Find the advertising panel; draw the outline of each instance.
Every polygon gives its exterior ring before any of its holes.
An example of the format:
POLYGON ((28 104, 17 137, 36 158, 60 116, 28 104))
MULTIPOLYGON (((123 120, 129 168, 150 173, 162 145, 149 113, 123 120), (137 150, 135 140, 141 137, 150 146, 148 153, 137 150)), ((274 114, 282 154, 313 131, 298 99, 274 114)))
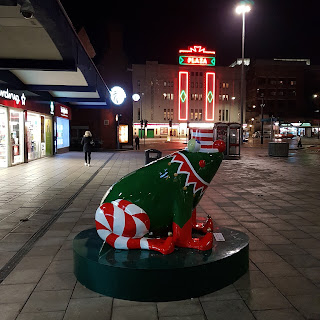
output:
POLYGON ((69 121, 70 120, 59 117, 57 117, 57 149, 65 148, 70 146, 69 126, 69 121))

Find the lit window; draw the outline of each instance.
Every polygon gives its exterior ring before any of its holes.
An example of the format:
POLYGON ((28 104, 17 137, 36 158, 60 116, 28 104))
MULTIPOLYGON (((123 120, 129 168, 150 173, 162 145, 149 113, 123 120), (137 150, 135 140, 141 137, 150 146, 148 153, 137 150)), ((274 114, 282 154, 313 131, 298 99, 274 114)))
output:
POLYGON ((167 93, 167 99, 170 100, 171 94, 169 93, 167 93))
POLYGON ((226 83, 226 88, 229 88, 229 83, 226 83))
POLYGON ((166 109, 164 109, 164 119, 165 121, 167 117, 166 114, 166 109))
POLYGON ((167 94, 165 93, 163 93, 163 99, 166 99, 167 94))
POLYGON ((195 94, 195 100, 198 100, 198 94, 195 94))
POLYGON ((203 99, 203 95, 201 94, 199 94, 199 100, 202 100, 203 99))
POLYGON ((291 86, 296 85, 296 80, 291 80, 290 83, 291 86))
POLYGON ((193 94, 191 94, 191 100, 194 100, 195 99, 195 95, 193 94))
POLYGON ((225 88, 226 87, 226 83, 223 82, 223 83, 222 87, 225 88))
POLYGON ((202 109, 199 109, 199 119, 201 122, 202 118, 202 109))
POLYGON ((190 119, 193 120, 194 120, 194 109, 191 109, 191 114, 190 119))
POLYGON ((222 95, 220 93, 219 98, 220 102, 222 99, 222 95))
POLYGON ((198 109, 195 109, 195 120, 198 120, 198 109))
POLYGON ((166 81, 164 81, 164 85, 166 88, 167 84, 166 81))

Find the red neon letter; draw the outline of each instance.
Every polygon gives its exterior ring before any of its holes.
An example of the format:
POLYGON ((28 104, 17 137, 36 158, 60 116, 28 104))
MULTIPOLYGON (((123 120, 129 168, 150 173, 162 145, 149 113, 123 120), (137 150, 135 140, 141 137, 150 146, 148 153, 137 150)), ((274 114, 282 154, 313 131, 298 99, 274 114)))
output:
POLYGON ((189 99, 188 86, 188 72, 186 71, 180 71, 179 74, 179 120, 188 120, 188 103, 189 99))
POLYGON ((215 96, 215 73, 211 72, 207 72, 206 75, 206 120, 208 121, 212 121, 214 120, 214 116, 215 96))

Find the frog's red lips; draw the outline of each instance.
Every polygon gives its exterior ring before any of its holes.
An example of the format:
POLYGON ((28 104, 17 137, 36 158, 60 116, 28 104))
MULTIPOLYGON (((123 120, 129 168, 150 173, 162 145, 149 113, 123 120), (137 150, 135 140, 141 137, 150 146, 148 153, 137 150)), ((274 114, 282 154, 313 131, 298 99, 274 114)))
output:
POLYGON ((184 186, 194 185, 193 186, 193 191, 194 195, 197 191, 201 190, 201 196, 209 185, 210 184, 205 181, 198 175, 188 159, 185 155, 179 152, 178 152, 176 153, 175 153, 173 158, 171 161, 171 163, 175 162, 180 164, 178 168, 177 173, 180 174, 182 173, 187 174, 187 178, 184 186))

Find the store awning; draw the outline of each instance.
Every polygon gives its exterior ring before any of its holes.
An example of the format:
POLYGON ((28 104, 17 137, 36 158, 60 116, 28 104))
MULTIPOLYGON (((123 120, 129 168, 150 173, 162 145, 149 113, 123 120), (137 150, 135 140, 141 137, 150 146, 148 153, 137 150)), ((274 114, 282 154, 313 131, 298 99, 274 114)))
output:
POLYGON ((54 101, 81 107, 92 107, 96 106, 107 108, 106 102, 108 93, 107 87, 79 39, 59 0, 30 0, 34 10, 34 18, 25 19, 20 12, 20 5, 14 5, 15 0, 5 1, 7 5, 10 1, 13 5, 0 6, 0 41, 1 45, 0 56, 0 89, 13 91, 18 90, 23 91, 29 100, 48 101, 54 101))

